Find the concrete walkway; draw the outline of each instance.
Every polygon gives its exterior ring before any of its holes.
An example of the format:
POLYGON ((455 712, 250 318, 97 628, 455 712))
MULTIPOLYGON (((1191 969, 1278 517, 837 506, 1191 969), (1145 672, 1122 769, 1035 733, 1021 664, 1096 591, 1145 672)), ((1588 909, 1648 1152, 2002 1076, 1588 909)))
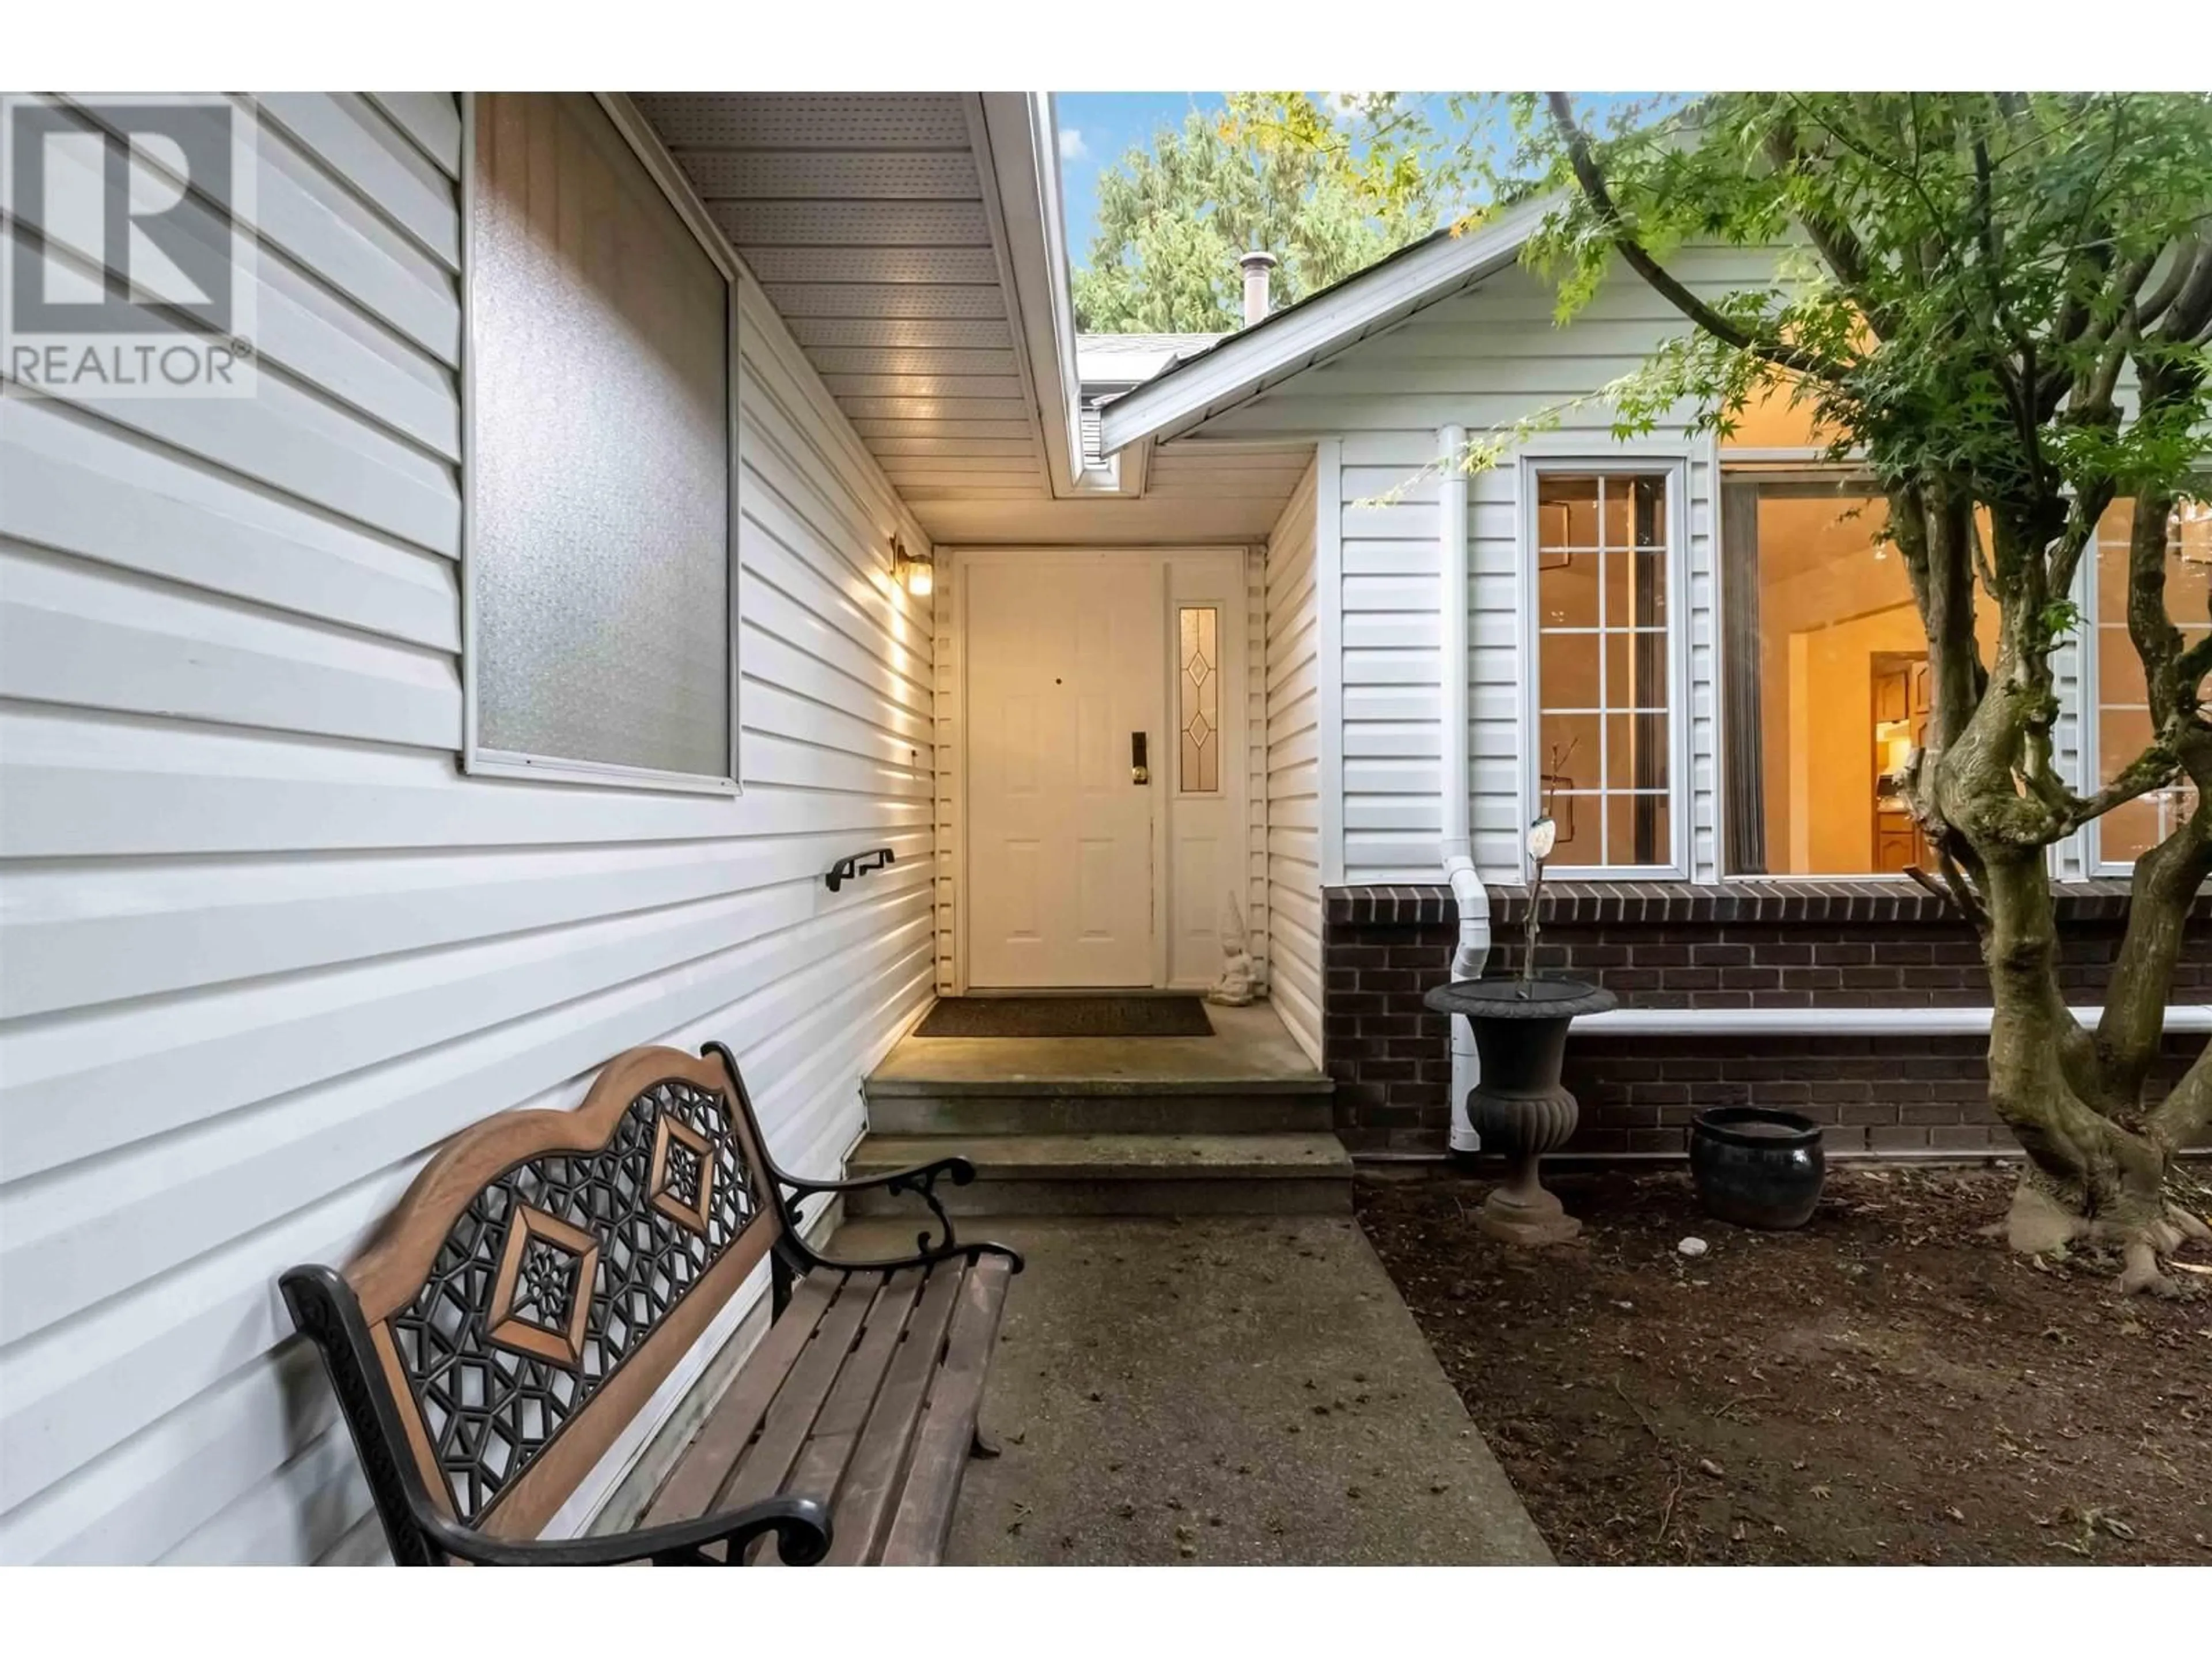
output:
MULTIPOLYGON (((983 1406, 982 1422, 1005 1445, 1001 1458, 969 1462, 947 1557, 950 1565, 1540 1564, 1552 1559, 1521 1502, 1480 1437, 1371 1248, 1349 1218, 1190 1218, 1187 1219, 984 1218, 962 1224, 962 1237, 994 1237, 1026 1253, 1029 1270, 1014 1280, 983 1406)), ((912 1225, 871 1220, 842 1229, 832 1249, 852 1256, 912 1249, 912 1225)))

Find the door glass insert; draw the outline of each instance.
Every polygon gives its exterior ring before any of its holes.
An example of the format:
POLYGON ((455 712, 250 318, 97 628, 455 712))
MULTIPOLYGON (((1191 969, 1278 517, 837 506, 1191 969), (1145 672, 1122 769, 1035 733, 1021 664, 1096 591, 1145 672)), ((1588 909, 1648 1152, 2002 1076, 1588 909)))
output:
POLYGON ((1211 793, 1219 789, 1219 609, 1212 606, 1178 607, 1180 766, 1177 786, 1184 793, 1211 793))

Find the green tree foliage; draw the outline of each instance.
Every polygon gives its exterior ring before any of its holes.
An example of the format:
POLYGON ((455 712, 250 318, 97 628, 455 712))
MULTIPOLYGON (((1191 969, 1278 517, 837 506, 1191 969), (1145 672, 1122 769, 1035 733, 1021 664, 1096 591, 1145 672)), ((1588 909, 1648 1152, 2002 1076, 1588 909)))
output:
MULTIPOLYGON (((2212 399, 2212 99, 2198 94, 1717 94, 1658 119, 1595 126, 1567 94, 1513 95, 1506 154, 1450 153, 1423 174, 1486 179, 1492 201, 1549 192, 1553 203, 1526 258, 1558 283, 1558 320, 1570 324, 1606 282, 1644 282, 1688 325, 1634 374, 1601 392, 1624 437, 1665 426, 1725 429, 1755 398, 1787 398, 1840 434, 1834 449, 1877 481, 1925 628, 1936 707, 1909 795, 1938 867, 1921 874, 1978 929, 1992 991, 1990 1097, 2032 1160, 2014 1214, 2014 1241, 2032 1248, 2086 1236, 2122 1246, 2128 1287, 2170 1289, 2158 1256, 2203 1222, 2166 1200, 2174 1158, 2212 1127, 2212 1048, 2160 1099, 2146 1099, 2185 925, 2212 869, 2212 617, 2170 612, 2179 504, 2206 497, 2212 399), (2078 619, 2069 599, 2100 518, 2118 501, 2132 501, 2125 623, 2148 690, 2150 738, 2138 755, 2107 757, 2108 779, 2075 778, 2058 756, 2055 655, 2078 619), (2182 786, 2194 809, 2136 865, 2127 928, 2094 1030, 2069 1012, 2058 981, 2049 850, 2094 819, 2151 791, 2182 786), (1728 284, 1694 282, 1684 250, 1701 243, 1776 250, 1771 277, 1728 284), (1987 660, 1977 642, 1976 613, 1996 614, 1999 642, 1987 660)), ((1458 465, 1487 465, 1547 416, 1541 412, 1474 444, 1458 465)), ((1370 187, 1333 150, 1312 149, 1355 194, 1370 187)))
POLYGON ((1255 246, 1276 256, 1275 303, 1291 303, 1346 277, 1437 227, 1449 192, 1425 176, 1425 157, 1443 154, 1420 107, 1389 94, 1362 97, 1339 114, 1307 93, 1231 93, 1225 118, 1191 112, 1180 130, 1158 132, 1149 149, 1133 148, 1099 179, 1098 226, 1086 268, 1073 274, 1078 327, 1095 332, 1199 332, 1233 331, 1243 320, 1238 255, 1255 246))

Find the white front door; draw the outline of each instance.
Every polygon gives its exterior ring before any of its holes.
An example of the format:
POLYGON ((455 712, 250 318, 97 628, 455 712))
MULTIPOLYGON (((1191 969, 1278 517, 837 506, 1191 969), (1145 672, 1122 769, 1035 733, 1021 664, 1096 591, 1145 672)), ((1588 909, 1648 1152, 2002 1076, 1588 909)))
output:
POLYGON ((1166 661, 1159 562, 1142 556, 1039 554, 969 561, 965 566, 968 744, 969 983, 976 988, 1142 987, 1154 983, 1153 794, 1169 762, 1161 713, 1166 661), (1133 777, 1133 738, 1141 736, 1152 782, 1133 777))

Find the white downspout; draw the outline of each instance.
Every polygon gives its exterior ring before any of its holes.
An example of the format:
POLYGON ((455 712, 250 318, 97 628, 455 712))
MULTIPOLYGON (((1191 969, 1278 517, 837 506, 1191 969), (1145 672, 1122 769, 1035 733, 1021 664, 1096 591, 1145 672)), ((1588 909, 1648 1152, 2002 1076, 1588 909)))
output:
MULTIPOLYGON (((1463 427, 1441 427, 1437 440, 1446 467, 1440 482, 1439 564, 1442 646, 1440 655, 1442 856, 1457 913, 1458 939, 1449 970, 1453 981, 1480 977, 1486 963, 1491 940, 1487 895, 1471 858, 1469 721, 1469 611, 1468 478, 1457 463, 1467 442, 1463 427)), ((1480 1138, 1468 1117, 1467 1096, 1480 1077, 1471 1024, 1464 1016, 1452 1016, 1449 1037, 1450 1149, 1460 1153, 1480 1150, 1480 1138)))

